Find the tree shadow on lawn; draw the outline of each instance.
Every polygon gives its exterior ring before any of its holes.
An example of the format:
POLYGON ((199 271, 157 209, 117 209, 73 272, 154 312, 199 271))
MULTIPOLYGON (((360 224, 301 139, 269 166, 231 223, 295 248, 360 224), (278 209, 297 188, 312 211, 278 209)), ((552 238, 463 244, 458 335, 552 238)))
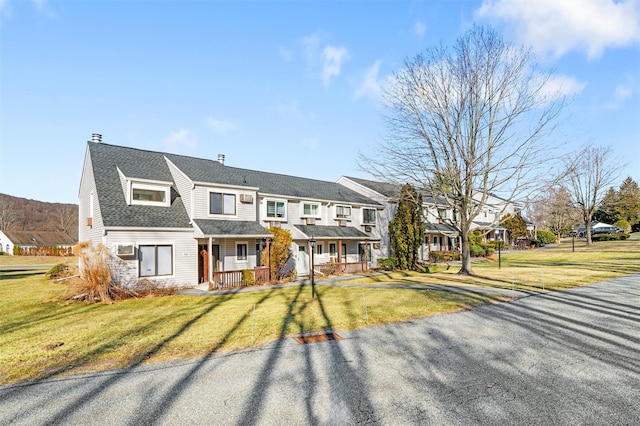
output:
MULTIPOLYGON (((91 385, 91 390, 83 392, 81 396, 72 400, 56 413, 49 417, 50 424, 61 424, 79 408, 95 400, 99 395, 131 375, 138 373, 136 368, 186 331, 195 323, 225 303, 233 298, 234 294, 228 294, 206 299, 214 301, 199 312, 193 313, 192 307, 183 312, 193 314, 176 331, 155 345, 149 350, 139 355, 137 359, 124 369, 113 371, 105 376, 97 375, 91 385)), ((122 338, 122 334, 107 341, 87 354, 76 357, 66 362, 60 369, 44 372, 37 377, 36 381, 14 385, 3 394, 3 399, 8 402, 10 398, 20 398, 21 393, 31 385, 56 376, 81 366, 97 358, 101 354, 111 352, 122 338)), ((249 317, 252 310, 248 310, 236 323, 232 325, 225 336, 208 350, 208 355, 215 354, 249 317)), ((143 335, 145 331, 161 325, 166 317, 160 317, 155 320, 135 329, 127 330, 126 334, 132 336, 143 335)), ((205 361, 207 357, 203 357, 201 361, 195 364, 191 373, 180 382, 187 382, 205 361)), ((66 393, 71 394, 75 388, 85 387, 81 380, 76 382, 70 381, 66 393)), ((266 293, 256 304, 262 303, 271 297, 276 290, 272 289, 266 293)), ((147 407, 140 413, 149 415, 147 407)), ((11 421, 20 421, 20 415, 11 421)), ((23 411, 24 415, 28 415, 29 409, 23 411)), ((178 387, 184 386, 184 383, 177 383, 178 387)), ((153 412, 157 411, 158 407, 153 406, 153 412)), ((175 392, 171 391, 168 396, 169 397, 175 392)))

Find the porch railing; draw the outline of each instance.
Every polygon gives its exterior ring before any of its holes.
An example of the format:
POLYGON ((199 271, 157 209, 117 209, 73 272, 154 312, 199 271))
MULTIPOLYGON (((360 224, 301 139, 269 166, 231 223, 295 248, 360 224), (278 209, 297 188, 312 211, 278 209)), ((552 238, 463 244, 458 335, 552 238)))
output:
MULTIPOLYGON (((243 270, 236 270, 234 271, 221 271, 213 272, 213 283, 209 288, 218 289, 240 287, 248 285, 243 278, 243 270)), ((252 273, 255 286, 256 285, 261 285, 269 282, 269 267, 257 267, 248 270, 252 273)))
POLYGON ((368 270, 368 266, 367 262, 348 262, 344 263, 330 262, 331 263, 319 264, 315 264, 315 270, 320 273, 324 275, 332 275, 349 274, 365 272, 368 270))

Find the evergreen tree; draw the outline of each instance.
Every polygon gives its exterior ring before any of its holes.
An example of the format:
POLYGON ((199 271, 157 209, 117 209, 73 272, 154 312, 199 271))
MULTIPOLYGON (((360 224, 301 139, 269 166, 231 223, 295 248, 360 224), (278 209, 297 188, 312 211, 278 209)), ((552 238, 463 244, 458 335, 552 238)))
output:
POLYGON ((618 214, 618 209, 619 201, 618 194, 614 188, 610 187, 603 198, 603 199, 593 217, 595 221, 601 222, 609 224, 613 224, 619 219, 618 214))
POLYGON ((513 241, 519 237, 523 237, 527 235, 526 225, 525 221, 520 214, 513 215, 507 214, 502 218, 501 223, 507 230, 509 234, 510 241, 513 241))
POLYGON ((401 189, 397 210, 394 219, 389 222, 389 231, 393 255, 396 259, 396 267, 404 270, 413 268, 416 264, 418 260, 418 251, 423 242, 424 234, 424 224, 422 218, 422 195, 418 193, 414 187, 409 184, 405 184, 401 189))
POLYGON ((630 226, 640 223, 640 188, 636 182, 631 177, 627 177, 621 185, 618 194, 618 204, 616 208, 618 215, 618 220, 627 221, 630 226))

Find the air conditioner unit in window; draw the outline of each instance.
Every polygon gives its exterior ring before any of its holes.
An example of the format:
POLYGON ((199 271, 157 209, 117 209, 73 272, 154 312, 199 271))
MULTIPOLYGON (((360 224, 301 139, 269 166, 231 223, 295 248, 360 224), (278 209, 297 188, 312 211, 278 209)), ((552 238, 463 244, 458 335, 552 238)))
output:
POLYGON ((369 225, 365 225, 364 227, 364 231, 366 232, 370 232, 372 231, 372 227, 369 225))
POLYGON ((270 223, 269 221, 270 227, 276 228, 280 228, 281 226, 281 222, 277 221, 271 221, 270 223))
POLYGON ((240 202, 243 203, 253 203, 253 195, 249 194, 240 194, 240 202))
POLYGON ((345 220, 338 220, 338 226, 347 226, 347 221, 345 220))
POLYGON ((316 218, 306 218, 306 224, 309 225, 315 225, 316 223, 316 218))
POLYGON ((129 243, 125 244, 117 244, 116 247, 115 251, 117 256, 123 258, 130 258, 134 257, 135 253, 135 251, 134 244, 130 244, 129 243))

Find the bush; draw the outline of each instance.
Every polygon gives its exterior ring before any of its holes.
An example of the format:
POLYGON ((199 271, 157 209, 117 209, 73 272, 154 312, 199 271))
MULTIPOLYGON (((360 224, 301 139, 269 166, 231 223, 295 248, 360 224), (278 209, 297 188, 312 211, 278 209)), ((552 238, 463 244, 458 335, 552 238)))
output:
POLYGON ((475 257, 484 256, 485 254, 485 249, 481 246, 476 244, 472 244, 471 246, 470 244, 470 252, 471 256, 475 257))
POLYGON ((555 243, 556 241, 556 236, 553 232, 546 230, 541 230, 537 231, 537 239, 541 244, 542 245, 555 243))
POLYGON ((389 258, 378 258, 377 261, 378 265, 378 269, 389 271, 395 270, 397 262, 395 258, 391 257, 389 258))
POLYGON ((592 241, 596 242, 599 241, 616 241, 625 240, 629 238, 629 234, 594 234, 596 235, 592 235, 592 241))
POLYGON ((59 277, 67 274, 68 270, 69 269, 67 265, 60 263, 59 263, 50 268, 48 272, 47 270, 46 277, 49 279, 51 279, 59 277))
POLYGON ((243 269, 242 272, 242 281, 243 285, 247 286, 251 286, 255 284, 255 280, 254 275, 249 269, 243 269))
POLYGON ((444 253, 440 252, 435 252, 431 251, 433 252, 429 252, 428 259, 430 262, 435 263, 442 262, 445 258, 445 257, 444 253))

